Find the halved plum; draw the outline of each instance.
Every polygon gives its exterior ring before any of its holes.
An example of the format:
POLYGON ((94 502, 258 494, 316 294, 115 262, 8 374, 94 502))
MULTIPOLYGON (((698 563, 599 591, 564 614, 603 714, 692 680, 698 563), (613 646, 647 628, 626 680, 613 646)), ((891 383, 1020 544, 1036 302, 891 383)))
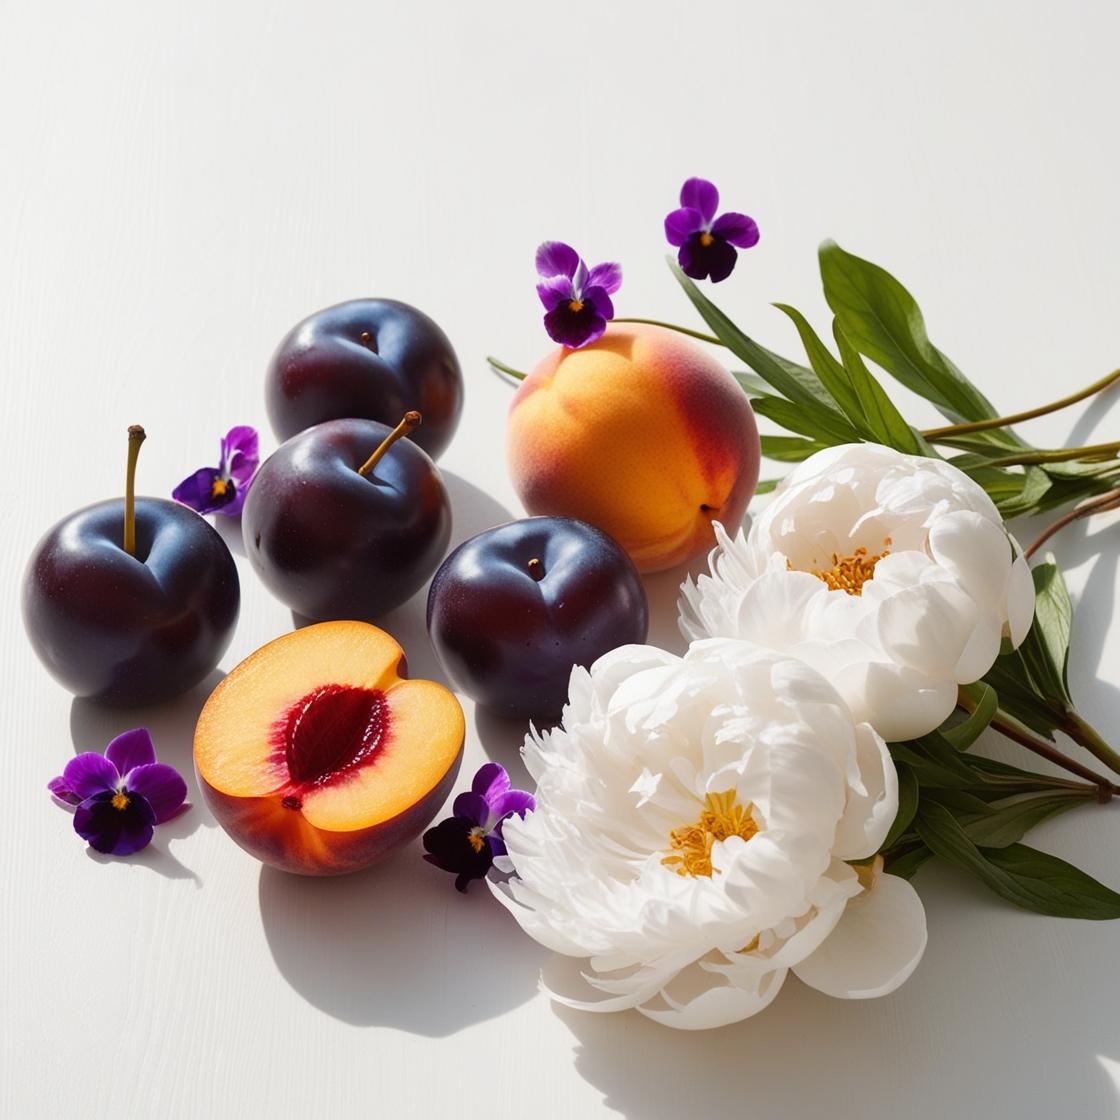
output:
POLYGON ((287 871, 312 875, 342 874, 364 868, 418 836, 446 799, 458 772, 465 732, 463 712, 454 695, 438 682, 404 679, 404 652, 390 634, 363 622, 335 621, 309 626, 275 640, 250 655, 217 686, 200 715, 194 738, 195 765, 204 798, 222 827, 241 847, 263 862, 287 871))

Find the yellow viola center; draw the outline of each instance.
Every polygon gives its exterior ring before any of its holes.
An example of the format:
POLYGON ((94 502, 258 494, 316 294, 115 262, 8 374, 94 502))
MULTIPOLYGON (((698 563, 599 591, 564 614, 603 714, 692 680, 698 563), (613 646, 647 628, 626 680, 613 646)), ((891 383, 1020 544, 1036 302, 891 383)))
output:
POLYGON ((707 248, 713 243, 714 239, 713 235, 707 231, 700 233, 699 240, 701 246, 707 248))
POLYGON ((117 791, 114 795, 110 802, 113 808, 121 812, 129 806, 129 797, 122 791, 117 791))
POLYGON ((734 790, 728 790, 721 793, 707 794, 698 821, 670 832, 670 846, 673 852, 662 859, 664 865, 674 868, 679 876, 712 876, 711 850, 714 843, 735 836, 748 840, 760 830, 752 817, 749 804, 745 806, 739 803, 734 790))
POLYGON ((472 849, 476 853, 481 852, 486 843, 485 831, 479 826, 477 826, 468 833, 468 841, 472 849))
POLYGON ((228 489, 228 485, 227 481, 219 477, 215 477, 212 482, 211 498, 218 498, 224 496, 228 489))
MULTIPOLYGON (((832 556, 832 567, 825 569, 809 569, 809 573, 821 580, 832 590, 843 591, 850 595, 861 595, 864 584, 873 578, 875 566, 882 559, 889 554, 889 547, 876 554, 870 554, 867 548, 859 547, 851 555, 842 557, 834 552, 832 556)), ((789 568, 793 570, 793 563, 787 562, 789 568)))
POLYGON ((578 313, 583 310, 584 304, 582 300, 574 299, 569 302, 569 310, 573 313, 578 313))

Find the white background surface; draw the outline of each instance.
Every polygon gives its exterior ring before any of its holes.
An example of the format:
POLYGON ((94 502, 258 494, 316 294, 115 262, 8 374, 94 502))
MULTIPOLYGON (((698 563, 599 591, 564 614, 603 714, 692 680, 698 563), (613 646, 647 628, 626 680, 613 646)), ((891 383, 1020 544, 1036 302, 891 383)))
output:
MULTIPOLYGON (((230 842, 198 802, 144 853, 124 863, 93 859, 41 787, 77 749, 101 749, 111 733, 146 722, 162 757, 189 772, 191 733, 206 687, 161 710, 123 715, 72 700, 36 663, 19 625, 17 584, 35 538, 63 514, 120 490, 126 424, 147 426, 140 491, 165 495, 186 472, 215 458, 218 438, 232 423, 256 423, 270 451, 261 376, 274 344, 299 317, 339 299, 381 294, 417 303, 443 324, 458 348, 469 388, 463 426, 442 462, 457 507, 456 541, 518 512, 500 451, 508 389, 485 370, 488 351, 524 367, 544 354, 531 253, 544 237, 567 238, 590 258, 624 262, 619 312, 696 322, 664 266, 660 222, 688 174, 716 179, 728 205, 756 216, 763 239, 714 295, 764 343, 795 353, 794 331, 767 302, 789 300, 826 327, 813 251, 825 235, 893 270, 920 298, 935 340, 1008 412, 1077 388, 1120 362, 1116 6, 1111 4, 609 4, 165 3, 0 3, 0 372, 3 388, 0 794, 0 1114, 7 1116, 309 1116, 774 1117, 1115 1116, 1120 1110, 1120 926, 1052 920, 1015 911, 953 872, 931 865, 916 879, 930 916, 930 947, 914 979, 891 998, 865 1003, 834 1002, 791 981, 763 1016, 717 1033, 681 1036, 631 1014, 604 1018, 556 1010, 535 989, 541 955, 479 884, 464 898, 413 850, 349 880, 306 881, 263 869, 230 842)), ((1117 531, 1106 518, 1064 533, 1057 548, 1079 600, 1071 680, 1083 711, 1115 739, 1120 733, 1117 531)), ((1120 887, 1120 809, 1089 808, 1040 829, 1031 840, 1120 887)), ((223 670, 292 625, 240 558, 243 616, 223 670)), ((1022 428, 1042 446, 1117 437, 1115 397, 1022 428)), ((472 712, 463 775, 489 757, 515 767, 519 729, 472 712)), ((439 675, 424 633, 422 595, 387 619, 417 675, 439 675)), ((674 645, 675 574, 651 580, 656 640, 674 645)))

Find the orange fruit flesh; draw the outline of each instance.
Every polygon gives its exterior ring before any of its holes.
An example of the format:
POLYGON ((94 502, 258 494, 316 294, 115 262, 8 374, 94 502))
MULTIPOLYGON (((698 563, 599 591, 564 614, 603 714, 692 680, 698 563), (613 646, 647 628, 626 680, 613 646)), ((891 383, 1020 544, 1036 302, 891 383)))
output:
POLYGON ((195 734, 195 761, 201 780, 229 798, 266 798, 285 811, 297 812, 314 828, 337 832, 359 831, 392 819, 432 793, 458 758, 464 735, 463 713, 454 695, 437 682, 404 680, 399 674, 404 652, 388 634, 371 625, 357 622, 326 622, 291 633, 261 648, 238 666, 218 685, 202 712, 195 734))

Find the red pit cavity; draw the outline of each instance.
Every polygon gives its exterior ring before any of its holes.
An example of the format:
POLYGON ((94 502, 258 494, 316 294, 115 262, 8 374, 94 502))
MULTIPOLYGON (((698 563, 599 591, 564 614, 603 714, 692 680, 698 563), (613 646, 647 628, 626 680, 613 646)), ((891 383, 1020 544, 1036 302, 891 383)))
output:
MULTIPOLYGON (((383 691, 331 684, 318 688, 291 705, 273 727, 273 746, 284 756, 292 783, 299 785, 319 785, 370 761, 385 740, 388 729, 388 708, 383 691)), ((294 809, 298 801, 298 797, 287 797, 284 806, 294 809)))

